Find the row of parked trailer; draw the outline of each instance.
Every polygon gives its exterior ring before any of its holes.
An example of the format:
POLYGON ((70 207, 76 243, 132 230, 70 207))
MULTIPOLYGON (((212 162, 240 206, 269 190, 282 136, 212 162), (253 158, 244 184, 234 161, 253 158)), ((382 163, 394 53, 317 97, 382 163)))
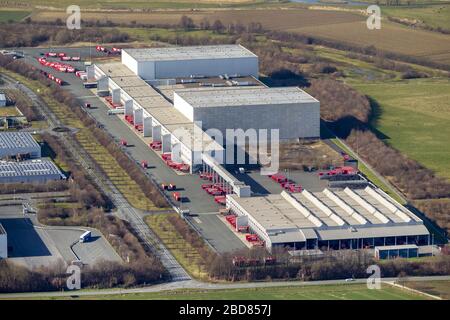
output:
POLYGON ((269 175, 270 178, 276 182, 280 184, 280 185, 283 189, 288 191, 294 193, 302 192, 302 186, 290 180, 284 175, 282 174, 278 173, 273 175, 269 175))
POLYGON ((345 166, 341 167, 336 167, 328 171, 318 173, 320 179, 330 179, 333 177, 342 177, 344 178, 348 176, 354 176, 358 174, 359 172, 358 170, 352 167, 348 166, 345 166))
POLYGON ((111 47, 113 48, 109 49, 103 46, 99 45, 96 46, 96 51, 99 52, 105 53, 109 55, 114 55, 119 54, 121 53, 121 49, 116 47, 111 47))
POLYGON ((234 266, 241 267, 259 266, 264 265, 272 265, 276 264, 276 258, 271 256, 265 257, 262 261, 261 259, 251 258, 240 256, 234 256, 232 262, 234 266))
POLYGON ((60 63, 61 62, 48 61, 47 59, 40 57, 42 58, 38 58, 38 62, 43 66, 52 68, 60 72, 63 72, 72 73, 76 72, 76 68, 68 64, 60 63))
POLYGON ((245 236, 246 241, 247 241, 253 245, 251 246, 264 246, 264 241, 259 238, 257 234, 251 233, 249 233, 250 229, 249 230, 249 226, 242 226, 236 227, 236 222, 237 216, 233 214, 230 214, 225 216, 226 221, 232 226, 235 231, 237 229, 238 232, 247 233, 245 236))

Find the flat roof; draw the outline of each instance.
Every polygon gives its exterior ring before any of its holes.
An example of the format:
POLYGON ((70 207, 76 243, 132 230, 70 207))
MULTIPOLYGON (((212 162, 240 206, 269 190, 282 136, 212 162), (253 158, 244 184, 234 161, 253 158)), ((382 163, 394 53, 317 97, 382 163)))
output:
POLYGON ((95 63, 95 67, 96 65, 106 76, 111 77, 120 77, 135 76, 135 75, 130 69, 120 62, 110 62, 106 63, 98 62, 100 63, 95 63))
POLYGON ((0 135, 0 149, 8 149, 25 148, 29 147, 40 148, 40 146, 34 139, 30 133, 26 132, 2 132, 0 135))
POLYGON ((30 160, 18 162, 14 161, 0 161, 0 178, 13 177, 35 176, 46 175, 59 175, 63 176, 61 172, 58 168, 51 160, 47 159, 40 159, 38 160, 30 160))
POLYGON ((240 198, 235 195, 229 195, 233 203, 237 205, 266 231, 270 237, 274 237, 279 242, 283 239, 309 237, 318 237, 323 240, 355 238, 382 237, 401 235, 417 235, 428 234, 427 228, 423 225, 423 221, 405 207, 396 202, 381 190, 369 187, 359 190, 342 189, 333 191, 326 189, 320 192, 311 192, 304 190, 300 193, 291 193, 271 194, 263 196, 240 198), (299 230, 304 233, 314 229, 314 233, 300 235, 294 230, 299 230))
POLYGON ((269 87, 252 87, 238 88, 232 87, 217 89, 218 88, 202 89, 187 89, 175 90, 175 93, 195 108, 204 107, 217 107, 240 106, 246 105, 250 106, 259 105, 271 105, 294 104, 309 103, 318 101, 306 92, 297 87, 270 88, 269 87))
POLYGON ((201 146, 201 150, 221 150, 224 148, 203 132, 201 128, 197 126, 187 118, 179 111, 160 93, 149 84, 133 73, 129 69, 118 62, 114 63, 102 64, 95 65, 118 86, 147 113, 162 125, 184 144, 193 150, 197 150, 196 146, 201 146), (196 128, 202 133, 201 137, 195 134, 197 131, 193 129, 196 128))
POLYGON ((163 61, 182 60, 205 59, 219 59, 234 58, 257 57, 256 55, 241 45, 217 45, 195 46, 171 47, 151 48, 129 49, 121 49, 137 61, 163 61))
POLYGON ((406 245, 400 245, 382 246, 375 246, 375 250, 392 250, 409 249, 416 249, 420 248, 416 245, 414 244, 408 244, 406 245))
POLYGON ((243 77, 234 77, 228 80, 219 77, 189 78, 176 78, 176 84, 162 84, 154 86, 167 98, 173 101, 174 92, 179 90, 186 89, 207 90, 215 89, 219 90, 223 90, 232 87, 238 89, 245 89, 251 87, 264 87, 265 85, 257 79, 251 76, 247 76, 243 77), (181 81, 188 81, 184 83, 181 81))
POLYGON ((6 99, 6 98, 5 94, 1 93, 0 94, 0 100, 5 101, 6 99))

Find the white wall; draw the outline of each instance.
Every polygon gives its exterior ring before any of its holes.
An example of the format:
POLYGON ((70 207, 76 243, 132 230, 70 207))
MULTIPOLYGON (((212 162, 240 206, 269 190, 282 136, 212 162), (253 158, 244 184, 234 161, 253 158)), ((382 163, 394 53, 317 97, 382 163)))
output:
POLYGON ((174 107, 179 111, 192 122, 194 121, 194 108, 187 102, 182 98, 175 92, 174 93, 174 107))
POLYGON ((7 235, 5 234, 0 234, 0 258, 7 258, 7 235))
POLYGON ((279 135, 280 139, 292 139, 300 137, 305 138, 314 138, 320 136, 320 102, 314 102, 298 104, 274 105, 248 106, 219 107, 215 108, 202 107, 193 108, 183 99, 174 93, 174 103, 175 107, 192 121, 201 121, 203 130, 214 128, 218 129, 225 135, 226 129, 242 129, 245 131, 252 128, 257 129, 279 129, 279 135))
POLYGON ((258 77, 258 57, 253 57, 226 58, 216 59, 197 59, 173 61, 155 61, 154 70, 154 74, 156 79, 184 77, 188 77, 192 75, 217 76, 223 74, 239 74, 241 75, 258 77))
POLYGON ((126 66, 132 71, 136 74, 138 74, 138 65, 137 61, 128 54, 125 49, 122 49, 121 54, 121 62, 126 66))

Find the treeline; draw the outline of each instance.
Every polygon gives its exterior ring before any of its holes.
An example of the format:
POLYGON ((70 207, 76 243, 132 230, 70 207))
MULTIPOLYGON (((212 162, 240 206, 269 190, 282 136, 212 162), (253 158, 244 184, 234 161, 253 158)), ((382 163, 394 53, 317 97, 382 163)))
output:
POLYGON ((98 187, 92 182, 91 178, 87 176, 83 170, 65 148, 64 144, 59 138, 48 133, 42 133, 42 138, 45 142, 58 157, 63 162, 68 166, 69 170, 70 192, 72 200, 81 203, 84 208, 101 207, 108 209, 112 207, 112 203, 108 197, 99 191, 98 187))
MULTIPOLYGON (((66 289, 66 282, 69 275, 66 272, 66 266, 62 261, 50 266, 41 266, 31 270, 7 260, 0 260, 0 293, 28 292, 51 291, 60 291, 66 289)), ((95 289, 99 288, 126 287, 136 286, 138 284, 146 284, 160 282, 165 279, 164 275, 157 270, 154 265, 142 265, 138 267, 110 261, 101 261, 92 266, 84 266, 81 273, 81 283, 82 289, 90 288, 95 289)))
POLYGON ((369 100, 364 96, 360 94, 355 90, 347 85, 339 81, 327 78, 313 79, 310 86, 307 90, 310 94, 318 99, 321 103, 321 118, 327 121, 336 121, 343 118, 350 117, 354 117, 364 123, 368 123, 371 113, 371 106, 369 100))
POLYGON ((447 275, 450 271, 450 256, 445 254, 431 259, 420 261, 413 261, 406 259, 398 259, 385 261, 380 265, 370 254, 361 251, 326 252, 320 257, 312 257, 292 258, 286 251, 277 249, 271 254, 278 262, 274 265, 264 265, 263 260, 269 256, 265 248, 244 250, 228 254, 217 255, 211 264, 209 271, 212 278, 217 280, 240 281, 273 280, 279 279, 288 280, 299 280, 310 281, 355 278, 367 278, 367 269, 370 265, 377 264, 381 267, 381 277, 414 276, 437 275, 447 275), (247 267, 241 267, 233 265, 233 259, 236 255, 248 259, 254 259, 261 262, 259 266, 247 267))
POLYGON ((7 89, 5 92, 8 98, 8 100, 20 110, 29 122, 34 121, 39 121, 44 119, 39 113, 37 109, 29 98, 25 96, 17 90, 7 89))
POLYGON ((2 184, 2 187, 0 189, 0 194, 24 193, 29 193, 52 192, 56 192, 65 191, 69 189, 69 185, 67 181, 61 180, 56 181, 49 181, 45 183, 14 183, 2 184))
POLYGON ((126 42, 131 40, 130 36, 125 32, 121 32, 117 29, 113 29, 106 31, 94 27, 86 28, 82 28, 78 30, 68 30, 65 26, 56 26, 40 24, 9 23, 11 24, 1 24, 0 33, 0 47, 32 47, 37 46, 48 41, 52 41, 53 44, 57 44, 64 45, 64 44, 84 41, 101 42, 105 43, 114 42, 126 42))

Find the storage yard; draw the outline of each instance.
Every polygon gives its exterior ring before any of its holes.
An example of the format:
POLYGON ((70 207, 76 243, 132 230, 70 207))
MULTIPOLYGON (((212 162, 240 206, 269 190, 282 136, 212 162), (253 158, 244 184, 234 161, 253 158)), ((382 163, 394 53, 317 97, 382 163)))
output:
MULTIPOLYGON (((260 174, 256 166, 222 164, 226 154, 225 146, 208 134, 208 129, 280 129, 280 138, 292 141, 299 138, 316 139, 320 136, 320 106, 318 101, 298 88, 269 88, 258 80, 257 67, 236 70, 229 62, 233 60, 238 65, 249 59, 257 62, 258 58, 243 46, 222 46, 231 53, 225 56, 217 46, 144 49, 122 49, 122 62, 98 62, 75 74, 63 73, 61 77, 68 89, 81 98, 87 111, 143 169, 160 187, 176 208, 204 239, 218 252, 225 252, 250 246, 287 246, 295 250, 364 249, 387 246, 418 245, 429 245, 429 233, 420 219, 368 182, 355 170, 337 166, 326 171, 310 172, 296 169, 272 175, 272 179, 260 174), (280 225, 262 227, 258 219, 280 221, 280 225), (222 65, 227 68, 207 68, 207 65, 222 65), (219 216, 219 210, 226 214, 226 219, 219 216), (275 216, 267 219, 265 211, 275 216)), ((31 49, 24 59, 38 66, 36 49, 31 49)), ((93 50, 78 49, 83 60, 93 50)), ((97 48, 97 56, 103 50, 97 48)))

